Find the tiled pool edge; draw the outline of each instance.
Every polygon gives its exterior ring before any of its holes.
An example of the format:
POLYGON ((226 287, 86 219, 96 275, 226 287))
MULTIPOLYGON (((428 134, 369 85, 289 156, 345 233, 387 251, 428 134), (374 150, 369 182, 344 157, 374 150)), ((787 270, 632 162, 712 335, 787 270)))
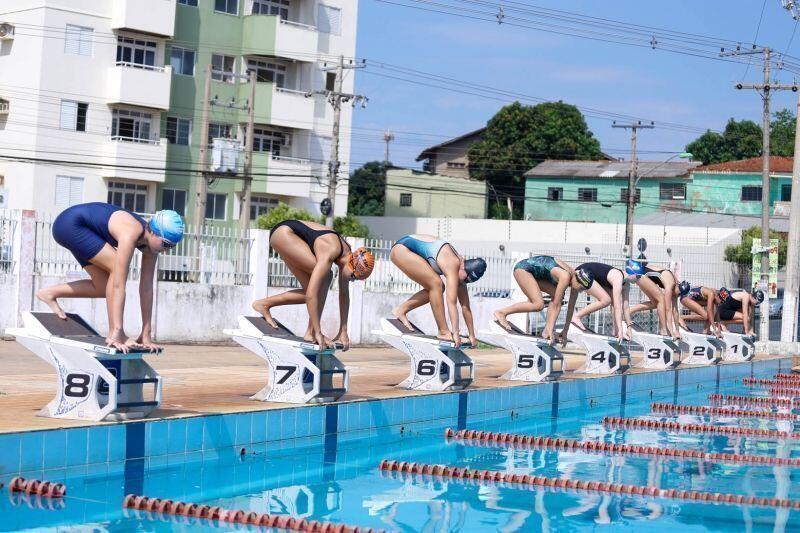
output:
POLYGON ((766 375, 791 369, 792 357, 705 367, 686 367, 671 371, 629 374, 591 379, 574 379, 555 382, 385 399, 363 400, 324 405, 298 406, 243 413, 205 415, 174 419, 141 421, 94 426, 0 434, 0 480, 7 481, 12 475, 111 464, 123 469, 143 469, 144 460, 175 454, 218 454, 228 448, 272 445, 278 448, 298 442, 324 445, 326 450, 336 450, 336 445, 377 433, 397 433, 400 425, 409 430, 421 430, 446 423, 463 429, 469 421, 494 413, 535 406, 558 410, 560 405, 575 405, 599 397, 619 397, 622 405, 627 397, 658 389, 673 389, 677 401, 678 387, 694 383, 723 381, 748 376, 766 375))

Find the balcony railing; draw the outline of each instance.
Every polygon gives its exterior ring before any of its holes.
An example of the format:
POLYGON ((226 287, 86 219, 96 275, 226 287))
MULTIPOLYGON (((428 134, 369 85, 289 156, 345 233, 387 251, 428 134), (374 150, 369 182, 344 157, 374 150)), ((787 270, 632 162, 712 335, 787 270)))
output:
POLYGON ((115 66, 122 67, 134 68, 156 72, 165 72, 167 67, 161 66, 156 66, 137 63, 121 61, 115 62, 115 66))
POLYGON ((116 141, 131 142, 135 143, 144 144, 161 144, 162 140, 160 138, 156 137, 147 138, 143 137, 135 137, 120 135, 112 135, 109 140, 116 141))
POLYGON ((286 20, 281 18, 279 22, 282 24, 293 26, 311 31, 317 31, 317 27, 310 25, 294 21, 286 20))
POLYGON ((271 158, 273 161, 277 161, 291 163, 301 165, 306 165, 311 163, 311 159, 307 159, 285 156, 272 154, 271 158))

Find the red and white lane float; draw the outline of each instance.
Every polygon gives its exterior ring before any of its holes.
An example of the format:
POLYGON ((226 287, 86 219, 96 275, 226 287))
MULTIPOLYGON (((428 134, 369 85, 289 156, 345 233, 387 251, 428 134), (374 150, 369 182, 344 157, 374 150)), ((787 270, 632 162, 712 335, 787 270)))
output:
POLYGON ((684 433, 711 434, 733 436, 741 436, 763 438, 779 438, 800 439, 800 433, 795 433, 775 430, 734 426, 719 426, 704 424, 690 424, 671 421, 648 419, 609 417, 603 417, 602 424, 608 429, 635 429, 680 432, 684 433))
POLYGON ((749 386, 766 386, 770 387, 775 386, 800 389, 800 380, 791 380, 775 378, 760 378, 746 377, 742 379, 742 384, 749 386))
POLYGON ((571 452, 602 453, 613 455, 622 455, 656 457, 705 461, 718 463, 787 466, 800 466, 800 458, 784 458, 756 455, 746 455, 727 453, 709 453, 696 450, 657 447, 594 441, 580 441, 572 439, 471 430, 455 430, 448 428, 445 432, 445 438, 449 441, 454 441, 464 444, 480 446, 533 450, 559 450, 571 452))
POLYGON ((800 384, 800 374, 796 374, 778 373, 773 378, 781 381, 794 382, 800 384))
POLYGON ((18 492, 36 495, 48 498, 63 498, 66 494, 66 486, 61 483, 55 483, 48 481, 43 481, 34 479, 28 480, 21 477, 14 477, 8 485, 10 493, 18 492))
POLYGON ((670 415, 688 414, 718 416, 726 416, 744 418, 760 418, 772 420, 779 420, 800 421, 800 415, 789 413, 778 412, 762 410, 761 411, 724 407, 716 407, 672 404, 668 403, 655 402, 651 404, 651 410, 655 413, 670 415))
POLYGON ((334 523, 300 519, 284 515, 270 515, 266 513, 247 512, 243 510, 227 509, 217 506, 201 505, 167 499, 151 498, 132 494, 128 494, 123 501, 123 508, 157 514, 188 517, 203 520, 293 531, 327 533, 378 533, 383 531, 373 529, 334 523))
POLYGON ((509 473, 489 470, 454 467, 407 462, 383 460, 379 466, 380 470, 402 478, 420 478, 449 479, 481 485, 497 485, 533 489, 540 487, 558 490, 613 494, 622 494, 649 497, 692 501, 702 503, 713 503, 795 509, 800 509, 800 501, 787 499, 759 497, 731 494, 672 489, 598 481, 588 481, 509 473))
POLYGON ((712 405, 726 405, 749 406, 753 406, 769 408, 785 408, 792 409, 800 406, 800 400, 795 400, 791 398, 762 397, 735 395, 710 394, 708 398, 712 405))

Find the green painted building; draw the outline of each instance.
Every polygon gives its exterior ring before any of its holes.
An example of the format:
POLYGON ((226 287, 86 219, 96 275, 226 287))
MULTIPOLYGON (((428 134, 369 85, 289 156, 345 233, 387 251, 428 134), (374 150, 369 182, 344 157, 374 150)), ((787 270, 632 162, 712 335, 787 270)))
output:
POLYGON ((485 218, 487 209, 487 182, 458 177, 446 176, 402 168, 388 168, 386 174, 385 203, 384 216, 421 217, 485 218))
MULTIPOLYGON (((636 198, 636 216, 643 216, 665 210, 721 213, 754 216, 761 212, 761 158, 705 166, 688 162, 640 162, 636 198)), ((608 223, 625 223, 626 211, 629 162, 593 161, 557 161, 547 160, 525 174, 525 218, 531 220, 551 220, 590 221, 608 223)), ((790 196, 792 159, 774 157, 772 161, 771 202, 788 200, 790 196)))

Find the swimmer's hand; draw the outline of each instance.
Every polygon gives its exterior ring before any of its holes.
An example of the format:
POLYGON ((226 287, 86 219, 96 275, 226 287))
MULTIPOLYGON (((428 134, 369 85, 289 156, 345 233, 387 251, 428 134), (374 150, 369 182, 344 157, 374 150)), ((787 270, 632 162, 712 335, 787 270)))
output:
POLYGON ((339 343, 343 345, 342 351, 346 351, 349 350, 351 345, 349 337, 346 329, 341 329, 334 341, 339 343))
POLYGON ((155 353, 162 349, 162 347, 156 344, 149 335, 141 334, 136 341, 136 345, 147 350, 152 353, 155 353))
POLYGON ((562 347, 566 347, 568 340, 566 331, 562 330, 562 331, 556 334, 555 340, 555 344, 556 344, 560 343, 562 347))
POLYGON ((554 337, 552 329, 545 328, 542 332, 541 334, 541 338, 551 341, 551 345, 554 338, 554 337))
POLYGON ((470 334, 468 338, 472 348, 476 348, 478 345, 478 341, 475 335, 474 334, 470 334))
POLYGON ((107 346, 111 347, 116 349, 122 353, 126 354, 130 352, 130 347, 128 343, 130 340, 124 332, 121 331, 117 332, 109 332, 109 334, 105 340, 107 346))

